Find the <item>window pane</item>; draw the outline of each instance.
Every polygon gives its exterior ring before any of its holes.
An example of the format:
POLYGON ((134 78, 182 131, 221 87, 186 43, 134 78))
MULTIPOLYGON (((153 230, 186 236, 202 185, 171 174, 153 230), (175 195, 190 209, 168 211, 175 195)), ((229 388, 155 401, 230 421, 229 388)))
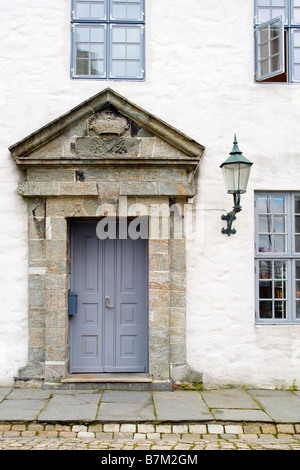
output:
POLYGON ((126 59, 126 45, 124 44, 113 44, 112 49, 112 59, 126 59))
POLYGON ((105 37, 105 28, 104 26, 101 26, 97 27, 91 27, 91 42, 100 42, 104 43, 105 37))
POLYGON ((141 69, 140 62, 138 61, 128 61, 127 64, 127 76, 130 77, 137 77, 141 76, 141 69))
POLYGON ((138 45, 128 45, 127 48, 127 58, 130 59, 140 59, 140 46, 138 45))
POLYGON ((89 3, 85 2, 77 2, 76 5, 76 18, 89 18, 90 10, 90 8, 89 3))
POLYGON ((300 280, 296 280, 296 298, 300 299, 300 280))
POLYGON ((112 64, 112 75, 115 77, 126 77, 126 62, 124 61, 113 61, 112 64))
POLYGON ((268 252, 272 251, 272 241, 271 236, 267 236, 261 235, 259 237, 259 252, 268 252))
POLYGON ((273 201, 273 212, 276 213, 285 213, 285 200, 286 200, 285 196, 274 196, 273 201))
POLYGON ((296 301, 296 318, 299 319, 300 319, 300 301, 296 301))
POLYGON ((286 279, 287 277, 287 266, 286 261, 275 261, 274 264, 274 278, 277 279, 286 279))
POLYGON ((260 8, 258 12, 258 23, 263 23, 270 20, 271 18, 271 12, 269 8, 265 9, 264 8, 260 8))
POLYGON ((126 42, 126 29, 123 27, 113 27, 112 32, 112 41, 115 42, 126 42))
POLYGON ((90 55, 91 59, 104 59, 104 49, 103 44, 91 44, 90 49, 90 55))
POLYGON ((294 64, 294 72, 293 76, 294 80, 295 80, 299 81, 300 79, 300 64, 294 64))
POLYGON ((77 0, 75 8, 75 18, 82 19, 97 19, 102 20, 106 18, 105 7, 105 0, 92 0, 88 1, 82 0, 77 0))
POLYGON ((271 197, 269 196, 259 196, 258 199, 258 212, 261 213, 270 213, 271 197))
POLYGON ((300 279, 300 262, 298 261, 296 261, 296 279, 300 279))
POLYGON ((259 314, 260 318, 264 319, 265 318, 272 318, 272 301, 260 301, 259 304, 259 314))
POLYGON ((274 284, 274 297, 276 298, 285 299, 286 297, 286 281, 275 281, 274 284))
POLYGON ((295 238, 295 250, 298 254, 300 251, 300 235, 296 235, 295 238))
POLYGON ((129 20, 129 21, 133 20, 137 21, 142 20, 142 0, 111 0, 111 11, 112 19, 123 20, 129 20))
POLYGON ((104 74, 104 61, 98 60, 92 60, 91 63, 91 75, 96 75, 103 76, 104 74))
POLYGON ((89 75, 89 60, 83 59, 77 59, 76 64, 76 74, 79 75, 89 75))
POLYGON ((89 27, 77 26, 76 27, 76 41, 79 42, 89 42, 90 38, 90 34, 89 27))
POLYGON ((281 235, 275 235, 274 238, 274 251, 276 252, 280 252, 285 253, 286 251, 286 237, 281 235))
POLYGON ((260 299, 265 299, 272 298, 273 296, 272 285, 272 281, 260 281, 259 286, 259 295, 260 299))
POLYGON ((270 6, 271 4, 271 0, 258 0, 258 6, 270 6))
POLYGON ((77 43, 76 56, 79 58, 89 58, 89 44, 84 43, 84 44, 79 43, 78 45, 77 43))
POLYGON ((105 11, 104 2, 98 2, 96 3, 92 3, 91 6, 91 18, 94 19, 104 19, 105 15, 105 11))
POLYGON ((274 216, 274 232, 285 233, 285 217, 283 216, 274 216))
POLYGON ((295 231, 296 233, 300 233, 300 216, 295 216, 295 231))
POLYGON ((280 318, 285 319, 286 317, 287 310, 286 307, 286 301, 275 301, 275 318, 280 318))
POLYGON ((262 233, 270 233, 272 228, 272 217, 270 216, 261 216, 263 215, 259 216, 259 232, 262 233))
MULTIPOLYGON (((260 261, 259 264, 259 278, 262 279, 272 279, 272 261, 260 261)), ((300 265, 299 267, 299 272, 300 270, 300 265)))
POLYGON ((277 56, 271 57, 270 60, 270 71, 271 73, 276 71, 280 69, 280 58, 277 54, 277 56))

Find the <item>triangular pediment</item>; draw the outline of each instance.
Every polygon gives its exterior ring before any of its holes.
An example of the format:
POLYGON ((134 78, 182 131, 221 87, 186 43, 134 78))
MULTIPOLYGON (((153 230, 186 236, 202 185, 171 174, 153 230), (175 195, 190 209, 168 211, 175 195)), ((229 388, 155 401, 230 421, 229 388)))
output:
POLYGON ((168 160, 182 164, 186 163, 190 166, 197 166, 204 150, 204 147, 171 126, 126 99, 108 88, 104 90, 12 146, 9 149, 17 165, 24 168, 33 166, 54 165, 60 165, 118 163, 125 160, 155 163, 162 163, 168 160))

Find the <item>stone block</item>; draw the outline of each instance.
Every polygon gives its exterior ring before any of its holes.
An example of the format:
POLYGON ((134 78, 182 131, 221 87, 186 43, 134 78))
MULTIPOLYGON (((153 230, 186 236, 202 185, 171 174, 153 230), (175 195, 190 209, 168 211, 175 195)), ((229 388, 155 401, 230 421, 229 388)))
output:
POLYGON ((163 290, 165 291, 169 289, 169 271, 150 271, 149 274, 149 289, 155 290, 160 289, 158 290, 163 290))
POLYGON ((29 308, 34 309, 43 309, 45 306, 45 297, 44 290, 36 289, 31 289, 30 287, 29 292, 29 298, 28 302, 29 308))
POLYGON ((51 223, 51 230, 49 239, 56 240, 66 240, 67 238, 67 222, 65 218, 61 217, 47 217, 47 219, 50 219, 51 223))
POLYGON ((46 289, 53 290, 64 290, 68 289, 69 279, 68 275, 66 274, 50 274, 46 276, 45 275, 46 285, 46 289))
POLYGON ((60 217, 83 217, 87 215, 83 207, 85 198, 82 196, 74 196, 72 197, 51 197, 47 198, 47 217, 53 216, 60 217))
POLYGON ((42 240, 45 238, 45 221, 44 217, 28 217, 28 238, 31 240, 39 239, 42 240))
POLYGON ((126 138, 110 137, 106 138, 92 137, 80 137, 76 139, 76 152, 77 156, 88 158, 92 157, 96 158, 120 158, 118 157, 127 158, 136 158, 139 154, 139 150, 140 140, 136 138, 126 138))
POLYGON ((37 274, 29 274, 28 278, 29 280, 29 284, 28 282, 29 289, 33 289, 42 290, 45 288, 45 275, 37 274))
POLYGON ((30 260, 34 260, 39 259, 37 260, 45 259, 45 252, 46 252, 45 248, 45 244, 44 240, 29 240, 28 243, 29 252, 29 256, 30 260))
POLYGON ((67 308, 68 306, 67 292, 64 290, 46 290, 45 293, 45 297, 46 307, 47 311, 56 310, 61 310, 67 308))
POLYGON ((184 434, 182 433, 187 433, 188 431, 188 425, 173 424, 173 433, 184 434))
POLYGON ((88 182, 62 183, 63 182, 59 183, 59 195, 62 196, 81 196, 79 195, 86 196, 97 196, 97 186, 95 182, 88 182))
POLYGON ((168 290, 153 289, 149 289, 149 309, 151 310, 155 310, 156 308, 160 308, 169 307, 170 299, 170 294, 168 290))
POLYGON ((149 271, 169 271, 169 257, 168 253, 152 253, 149 257, 149 271))
POLYGON ((121 186, 120 195, 125 196, 144 196, 142 195, 154 196, 158 194, 157 186, 157 182, 145 182, 142 184, 138 181, 126 181, 121 184, 121 186))
POLYGON ((289 434, 294 434, 295 432, 294 426, 291 424, 277 424, 277 429, 278 433, 289 434))
POLYGON ((211 434, 222 434, 224 433, 224 429, 223 425, 220 425, 208 424, 208 433, 211 434))
POLYGON ((121 187, 121 183, 109 182, 100 182, 102 183, 97 183, 98 197, 99 195, 100 200, 105 200, 108 198, 118 199, 120 194, 121 187))
POLYGON ((66 240, 46 240, 46 258, 49 259, 63 259, 67 258, 67 245, 66 240))
POLYGON ((27 181, 47 182, 70 181, 74 181, 74 177, 75 171, 74 169, 66 168, 62 169, 58 168, 53 169, 49 168, 44 169, 27 169, 27 181))
POLYGON ((243 432, 243 427, 239 425, 225 425, 225 433, 230 434, 242 434, 243 432))
POLYGON ((18 187, 20 195, 25 197, 38 196, 59 196, 60 192, 59 183, 53 182, 36 182, 30 181, 28 182, 19 183, 18 187))
POLYGON ((68 321, 69 323, 68 315, 68 311, 67 309, 55 310, 57 309, 53 309, 46 312, 44 323, 46 328, 64 328, 68 327, 68 321))
POLYGON ((276 426, 272 424, 266 424, 261 426, 262 432, 262 433, 267 434, 275 434, 277 433, 276 428, 276 426))
POLYGON ((120 425, 120 432, 129 433, 135 433, 136 431, 136 424, 133 424, 125 423, 120 425))

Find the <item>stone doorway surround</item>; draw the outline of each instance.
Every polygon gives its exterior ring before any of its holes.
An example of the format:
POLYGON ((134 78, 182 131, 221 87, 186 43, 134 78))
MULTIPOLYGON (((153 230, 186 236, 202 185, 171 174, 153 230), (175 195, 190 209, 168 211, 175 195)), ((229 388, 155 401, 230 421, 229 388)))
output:
MULTIPOLYGON (((28 365, 20 370, 16 380, 20 383, 59 383, 68 376, 69 352, 69 329, 68 302, 70 263, 70 221, 75 218, 98 218, 114 212, 118 215, 126 202, 127 208, 139 203, 147 208, 151 227, 151 209, 159 205, 183 207, 195 194, 194 178, 204 147, 134 104, 110 89, 106 89, 9 148, 11 155, 20 169, 24 171, 24 181, 19 183, 19 194, 28 201, 28 246, 29 250, 28 279, 29 296, 28 315, 28 365)), ((151 237, 151 229, 148 243, 149 259, 149 345, 149 375, 153 383, 192 382, 201 380, 200 376, 189 369, 186 359, 186 257, 184 237, 179 239, 172 237, 174 218, 170 217, 171 237, 167 239, 151 237)))

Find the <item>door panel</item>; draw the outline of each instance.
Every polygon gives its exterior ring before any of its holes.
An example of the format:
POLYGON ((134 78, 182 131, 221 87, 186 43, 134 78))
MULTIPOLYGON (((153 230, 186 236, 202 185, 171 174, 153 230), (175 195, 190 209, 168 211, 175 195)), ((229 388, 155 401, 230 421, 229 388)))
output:
POLYGON ((129 239, 99 240, 96 234, 96 222, 75 222, 72 227, 71 249, 72 253, 71 268, 71 290, 78 295, 78 313, 71 318, 70 364, 71 372, 145 372, 147 368, 147 292, 148 288, 147 267, 147 240, 133 240, 129 239))

